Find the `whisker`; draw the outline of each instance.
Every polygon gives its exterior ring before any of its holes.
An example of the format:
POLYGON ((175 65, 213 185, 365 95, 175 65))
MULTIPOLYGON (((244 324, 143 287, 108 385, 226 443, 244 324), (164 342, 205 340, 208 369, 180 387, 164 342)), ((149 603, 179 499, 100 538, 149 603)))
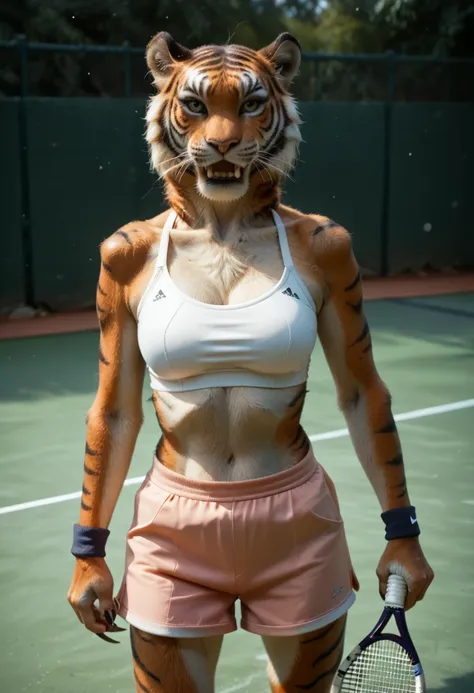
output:
POLYGON ((185 152, 182 153, 176 156, 170 158, 162 162, 160 162, 160 166, 164 165, 177 159, 179 159, 187 155, 186 154, 185 152))
POLYGON ((180 169, 183 165, 188 165, 193 162, 188 158, 183 162, 179 162, 176 164, 170 167, 160 175, 160 178, 164 177, 163 176, 172 172, 176 169, 180 169))
POLYGON ((183 163, 182 166, 183 167, 181 172, 181 176, 178 172, 178 181, 179 183, 182 179, 182 178, 191 164, 192 164, 192 161, 193 160, 189 159, 183 163))
POLYGON ((271 163, 268 160, 264 161, 260 160, 259 164, 260 163, 264 164, 265 167, 271 168, 278 172, 284 176, 287 175, 284 171, 275 165, 271 163))
POLYGON ((260 166, 260 162, 256 161, 255 163, 257 167, 257 169, 261 177, 263 182, 265 182, 265 180, 262 174, 262 170, 263 171, 269 175, 269 180, 271 183, 271 177, 269 173, 265 167, 260 166))
POLYGON ((257 158, 263 158, 267 161, 271 161, 274 160, 282 162, 284 165, 289 166, 288 161, 280 157, 276 156, 272 156, 266 153, 267 152, 262 152, 260 156, 257 158))

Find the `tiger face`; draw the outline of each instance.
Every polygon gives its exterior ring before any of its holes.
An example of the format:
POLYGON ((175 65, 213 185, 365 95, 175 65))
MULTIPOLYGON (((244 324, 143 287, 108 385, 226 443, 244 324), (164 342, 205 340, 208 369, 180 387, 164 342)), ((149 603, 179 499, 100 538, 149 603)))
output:
POLYGON ((298 126, 300 122, 294 101, 287 90, 299 67, 301 54, 298 42, 290 34, 282 34, 269 46, 258 52, 238 45, 206 46, 191 51, 176 43, 168 33, 161 32, 152 39, 147 48, 147 63, 153 75, 158 94, 151 98, 147 112, 147 137, 153 166, 160 176, 184 183, 186 176, 192 176, 192 182, 203 197, 215 202, 228 202, 244 196, 254 180, 275 182, 285 175, 293 164, 301 137, 298 126))

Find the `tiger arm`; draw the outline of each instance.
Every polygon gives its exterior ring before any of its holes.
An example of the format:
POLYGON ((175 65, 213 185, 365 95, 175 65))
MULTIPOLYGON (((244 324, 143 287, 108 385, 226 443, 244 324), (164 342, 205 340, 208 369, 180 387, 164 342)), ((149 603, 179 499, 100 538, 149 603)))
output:
MULTIPOLYGON (((315 276, 323 283, 325 298, 318 320, 318 331, 323 350, 335 383, 339 407, 344 415, 355 451, 378 499, 382 511, 410 506, 402 449, 391 407, 390 392, 378 373, 373 356, 370 329, 364 312, 362 282, 349 233, 332 222, 321 232, 312 233, 311 240, 315 276)), ((424 558, 417 538, 388 541, 386 552, 378 568, 381 595, 385 594, 388 572, 397 562, 413 591, 407 602, 407 609, 412 605, 411 598, 422 598, 433 575, 424 558)))
MULTIPOLYGON (((125 479, 129 469, 135 445, 142 423, 142 391, 145 366, 138 347, 136 322, 129 308, 129 295, 133 280, 143 263, 147 249, 138 239, 132 243, 130 233, 120 230, 101 245, 101 266, 96 297, 96 308, 100 326, 99 351, 99 379, 97 393, 87 415, 87 424, 82 493, 79 512, 79 525, 101 528, 108 528, 125 479)), ((97 597, 103 611, 113 611, 113 580, 104 559, 99 558, 77 558, 72 584, 68 596, 69 601, 81 621, 92 631, 98 633, 110 630, 93 609, 92 604, 97 597)))

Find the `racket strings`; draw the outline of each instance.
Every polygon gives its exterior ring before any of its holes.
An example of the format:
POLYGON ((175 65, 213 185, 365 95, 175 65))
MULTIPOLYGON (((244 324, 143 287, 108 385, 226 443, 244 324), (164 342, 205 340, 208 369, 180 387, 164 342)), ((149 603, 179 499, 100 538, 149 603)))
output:
POLYGON ((416 693, 416 679, 411 661, 405 650, 395 642, 388 640, 382 640, 371 645, 361 653, 359 657, 350 665, 344 677, 340 693, 416 693))

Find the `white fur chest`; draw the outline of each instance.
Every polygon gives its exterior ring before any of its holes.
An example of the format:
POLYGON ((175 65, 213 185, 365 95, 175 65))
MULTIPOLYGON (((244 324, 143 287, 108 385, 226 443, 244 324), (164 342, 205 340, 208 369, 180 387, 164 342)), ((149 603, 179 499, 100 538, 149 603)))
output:
POLYGON ((255 298, 264 293, 276 283, 282 274, 283 266, 276 238, 261 238, 257 231, 254 239, 248 234, 241 233, 235 243, 218 243, 207 233, 195 234, 183 243, 181 233, 173 243, 168 264, 171 277, 178 287, 189 296, 205 303, 221 305, 241 303, 255 298))

